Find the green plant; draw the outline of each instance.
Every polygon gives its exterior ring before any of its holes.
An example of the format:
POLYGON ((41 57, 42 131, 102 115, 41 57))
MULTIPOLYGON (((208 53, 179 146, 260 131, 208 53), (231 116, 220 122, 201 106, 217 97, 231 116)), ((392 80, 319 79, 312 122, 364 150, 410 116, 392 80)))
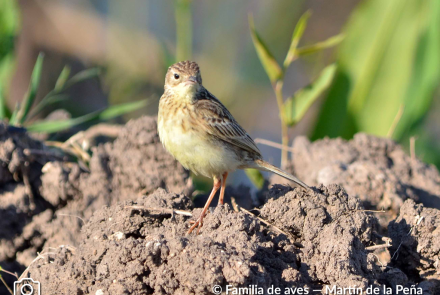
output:
POLYGON ((175 10, 176 32, 176 62, 183 60, 190 59, 192 55, 192 23, 191 4, 191 0, 175 0, 175 10))
POLYGON ((63 92, 72 86, 85 80, 98 76, 100 71, 95 68, 85 70, 69 78, 70 70, 67 66, 61 72, 53 90, 48 93, 37 105, 33 106, 34 104, 40 81, 43 65, 44 55, 40 54, 37 59, 31 78, 29 89, 21 104, 18 105, 12 113, 7 107, 5 98, 0 89, 0 120, 9 120, 9 125, 20 126, 24 126, 27 130, 31 132, 52 133, 61 131, 92 120, 108 120, 116 117, 136 110, 148 104, 148 99, 139 101, 111 106, 102 110, 97 111, 75 118, 62 120, 34 122, 28 120, 36 115, 46 107, 56 102, 62 101, 67 98, 63 92))
POLYGON ((339 48, 337 55, 337 71, 318 118, 313 134, 311 139, 317 139, 325 136, 351 138, 356 132, 365 132, 380 136, 388 136, 407 145, 411 135, 425 133, 417 142, 420 154, 430 155, 425 159, 433 162, 440 163, 438 152, 433 152, 429 138, 420 126, 431 105, 440 84, 440 1, 434 0, 421 1, 417 0, 391 0, 387 1, 375 0, 362 1, 353 13, 345 27, 346 37, 339 48))
POLYGON ((355 11, 346 26, 345 31, 346 37, 339 49, 337 57, 337 73, 329 91, 313 134, 314 139, 326 136, 351 138, 354 133, 362 131, 381 136, 386 136, 400 108, 404 105, 404 110, 392 136, 397 140, 425 115, 432 101, 434 91, 438 87, 440 78, 440 2, 435 0, 426 1, 410 0, 406 1, 394 0, 387 1, 370 0, 362 2, 355 11), (373 14, 375 21, 371 22, 373 14))
POLYGON ((9 84, 15 64, 14 45, 15 39, 18 34, 20 19, 18 7, 16 0, 2 0, 0 3, 0 94, 1 96, 9 84))
MULTIPOLYGON (((294 127, 303 117, 307 110, 320 95, 325 91, 332 81, 335 72, 336 66, 332 64, 323 69, 317 78, 307 86, 285 99, 283 94, 284 76, 291 63, 301 57, 318 52, 322 50, 339 44, 343 38, 343 35, 336 35, 324 41, 308 46, 302 47, 298 47, 311 14, 308 10, 300 18, 294 30, 289 49, 282 65, 279 64, 256 30, 252 16, 249 17, 249 22, 252 39, 259 58, 264 69, 269 78, 273 88, 278 106, 282 132, 282 153, 281 166, 285 167, 287 160, 287 147, 289 142, 288 131, 288 127, 294 127)), ((247 174, 257 187, 261 187, 264 181, 258 172, 249 170, 247 174)))

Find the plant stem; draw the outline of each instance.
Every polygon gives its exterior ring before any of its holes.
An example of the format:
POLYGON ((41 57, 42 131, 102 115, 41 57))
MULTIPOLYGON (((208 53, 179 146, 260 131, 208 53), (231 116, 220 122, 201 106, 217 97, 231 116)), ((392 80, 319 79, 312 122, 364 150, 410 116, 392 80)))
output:
POLYGON ((280 119, 281 121, 282 143, 283 147, 286 147, 281 150, 282 154, 281 155, 281 168, 285 168, 287 164, 287 158, 288 156, 287 149, 289 141, 288 134, 287 121, 285 117, 284 108, 284 103, 282 90, 283 86, 283 82, 282 80, 278 80, 273 87, 275 92, 277 102, 278 106, 280 119))
POLYGON ((192 52, 192 21, 191 4, 191 0, 175 0, 175 9, 176 31, 176 61, 191 59, 192 52))
POLYGON ((2 277, 1 275, 0 278, 0 279, 3 283, 10 293, 11 294, 13 295, 14 294, 7 284, 6 283, 2 277))

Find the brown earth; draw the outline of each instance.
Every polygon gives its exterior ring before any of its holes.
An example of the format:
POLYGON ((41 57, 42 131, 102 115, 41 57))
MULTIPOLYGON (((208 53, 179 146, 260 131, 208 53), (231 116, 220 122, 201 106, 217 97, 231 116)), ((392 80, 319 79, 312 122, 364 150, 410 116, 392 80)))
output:
MULTIPOLYGON (((163 149, 156 132, 156 119, 149 117, 143 117, 137 120, 129 122, 115 141, 94 148, 88 172, 75 163, 60 161, 60 156, 40 142, 32 139, 22 130, 0 123, 0 200, 0 267, 20 273, 37 257, 37 253, 48 247, 57 247, 61 245, 77 245, 79 241, 80 231, 85 221, 89 219, 95 211, 105 205, 110 205, 126 199, 135 199, 145 193, 149 193, 160 187, 172 191, 191 192, 191 184, 188 173, 168 154, 163 149), (27 150, 38 154, 29 158, 25 156, 27 150), (23 180, 23 175, 27 175, 29 186, 23 180), (41 156, 42 151, 52 156, 41 156)), ((12 282, 9 276, 4 277, 12 282)))
MULTIPOLYGON (((324 183, 309 191, 276 184, 265 194, 267 199, 264 205, 251 214, 233 211, 228 205, 215 208, 207 215, 200 235, 185 235, 190 217, 170 212, 171 208, 199 214, 201 209, 194 209, 190 196, 192 188, 188 173, 163 150, 156 133, 155 118, 143 117, 129 122, 115 141, 94 147, 88 170, 64 159, 22 131, 0 124, 0 217, 0 267, 20 273, 29 266, 23 274, 40 281, 43 294, 212 294, 212 287, 217 284, 225 290, 227 285, 240 287, 253 285, 267 291, 269 287, 325 289, 325 285, 366 287, 371 285, 392 287, 415 285, 423 289, 423 294, 437 294, 439 272, 438 257, 440 242, 437 234, 440 214, 437 207, 440 196, 440 179, 436 169, 406 155, 398 145, 391 141, 361 134, 349 141, 327 139, 311 143, 302 137, 294 142, 295 153, 290 168, 308 184, 324 183), (385 233, 392 239, 392 247, 375 250, 374 245, 386 243, 385 233), (374 213, 363 209, 386 208, 386 213, 374 213), (384 260, 379 251, 384 251, 393 259, 384 260)), ((244 188, 228 188, 227 196, 250 193, 244 188)), ((8 284, 12 285, 13 277, 5 274, 8 284)), ((5 289, 0 289, 0 294, 7 294, 5 289)))
MULTIPOLYGON (((428 207, 440 209, 440 174, 436 168, 406 154, 400 145, 391 140, 360 133, 355 135, 353 139, 348 141, 339 138, 318 140, 312 143, 305 137, 297 137, 293 144, 292 160, 289 164, 287 170, 296 175, 307 184, 311 185, 336 183, 344 187, 348 194, 358 197, 366 209, 381 210, 387 210, 386 214, 377 214, 381 228, 381 233, 386 235, 388 223, 397 217, 399 211, 405 200, 411 199, 428 207)), ((275 176, 271 179, 271 183, 285 183, 282 178, 275 176)))

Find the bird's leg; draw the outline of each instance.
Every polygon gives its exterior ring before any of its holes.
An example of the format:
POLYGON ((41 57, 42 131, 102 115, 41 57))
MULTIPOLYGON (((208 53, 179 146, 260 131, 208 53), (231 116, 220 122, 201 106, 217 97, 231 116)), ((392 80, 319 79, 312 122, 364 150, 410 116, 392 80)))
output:
POLYGON ((204 207, 202 212, 197 220, 191 227, 188 231, 187 234, 190 234, 198 225, 198 229, 197 234, 200 229, 203 223, 203 219, 209 207, 209 206, 213 199, 216 193, 221 186, 221 180, 220 180, 215 177, 214 176, 214 181, 213 188, 207 201, 204 207))
POLYGON ((225 191, 226 181, 228 174, 228 172, 226 172, 222 175, 221 186, 220 195, 218 204, 221 205, 225 204, 224 203, 224 197, 225 191))

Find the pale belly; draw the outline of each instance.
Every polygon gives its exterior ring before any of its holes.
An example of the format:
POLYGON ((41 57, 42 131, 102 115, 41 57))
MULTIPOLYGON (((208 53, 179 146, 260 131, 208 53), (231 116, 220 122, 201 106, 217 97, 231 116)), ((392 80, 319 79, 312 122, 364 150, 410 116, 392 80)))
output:
POLYGON ((159 135, 164 146, 185 168, 190 170, 197 174, 200 174, 209 177, 219 177, 225 172, 231 172, 235 170, 240 166, 240 162, 235 152, 230 149, 222 142, 215 140, 200 132, 189 129, 184 131, 180 124, 176 124, 176 117, 172 121, 159 118, 158 127, 159 131, 159 135))

